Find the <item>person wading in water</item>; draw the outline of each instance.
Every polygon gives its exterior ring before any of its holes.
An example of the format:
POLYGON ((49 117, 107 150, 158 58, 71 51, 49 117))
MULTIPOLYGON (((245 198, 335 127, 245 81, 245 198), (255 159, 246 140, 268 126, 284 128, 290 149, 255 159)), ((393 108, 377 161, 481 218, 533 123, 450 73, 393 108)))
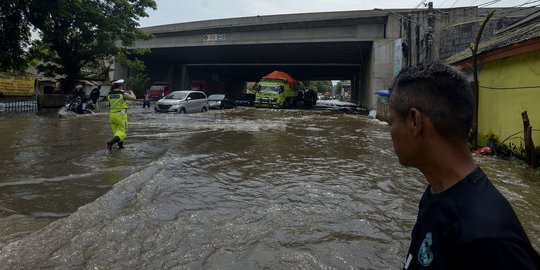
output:
POLYGON ((121 80, 114 81, 112 89, 107 96, 107 101, 109 102, 110 112, 110 122, 112 130, 114 135, 113 139, 107 141, 107 148, 110 153, 114 144, 118 143, 118 148, 120 149, 124 148, 123 143, 127 135, 126 133, 127 129, 128 115, 128 105, 126 100, 135 100, 136 98, 132 90, 127 91, 127 92, 123 90, 123 86, 124 80, 120 79, 121 80))

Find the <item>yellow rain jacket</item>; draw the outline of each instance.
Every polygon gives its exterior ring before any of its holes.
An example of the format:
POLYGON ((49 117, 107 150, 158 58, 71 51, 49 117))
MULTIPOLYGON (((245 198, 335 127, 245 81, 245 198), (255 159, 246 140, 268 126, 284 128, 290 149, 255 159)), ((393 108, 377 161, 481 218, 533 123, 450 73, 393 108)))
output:
POLYGON ((134 99, 134 96, 119 90, 113 90, 108 94, 107 99, 110 105, 110 121, 111 127, 115 136, 119 137, 122 142, 127 136, 127 123, 128 119, 127 114, 128 107, 126 99, 134 99))

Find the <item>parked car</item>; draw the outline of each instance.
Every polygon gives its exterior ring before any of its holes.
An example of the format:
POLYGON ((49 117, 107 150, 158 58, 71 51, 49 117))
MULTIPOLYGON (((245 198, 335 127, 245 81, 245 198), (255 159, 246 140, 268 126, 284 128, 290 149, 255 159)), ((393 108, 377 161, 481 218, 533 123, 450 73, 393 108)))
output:
POLYGON ((233 99, 231 99, 228 95, 222 94, 213 94, 208 97, 209 108, 212 109, 226 109, 235 107, 235 103, 233 99))
POLYGON ((158 100, 166 96, 171 93, 171 86, 169 83, 165 82, 155 82, 155 83, 151 85, 149 89, 146 91, 150 100, 158 100))
POLYGON ((242 94, 236 99, 235 104, 238 106, 254 106, 254 103, 256 96, 255 94, 245 93, 243 94, 242 94))
POLYGON ((182 113, 205 112, 208 110, 208 101, 207 97, 205 93, 200 91, 183 90, 181 91, 176 91, 172 92, 164 98, 157 101, 155 107, 155 112, 173 112, 182 113))

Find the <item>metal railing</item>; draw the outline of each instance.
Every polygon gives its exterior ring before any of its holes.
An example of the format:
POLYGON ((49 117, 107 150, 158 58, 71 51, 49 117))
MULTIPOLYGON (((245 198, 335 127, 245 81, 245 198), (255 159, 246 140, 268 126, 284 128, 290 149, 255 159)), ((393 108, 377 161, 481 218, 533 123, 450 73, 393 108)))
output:
POLYGON ((4 97, 0 97, 0 113, 17 112, 37 112, 38 108, 36 98, 32 96, 30 97, 7 96, 2 96, 4 97))

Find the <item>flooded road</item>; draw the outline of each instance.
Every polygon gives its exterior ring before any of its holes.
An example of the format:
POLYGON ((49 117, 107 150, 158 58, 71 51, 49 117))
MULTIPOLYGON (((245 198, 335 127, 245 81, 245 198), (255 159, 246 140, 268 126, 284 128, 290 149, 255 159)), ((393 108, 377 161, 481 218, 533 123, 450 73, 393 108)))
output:
MULTIPOLYGON (((130 108, 128 136, 125 149, 105 152, 105 143, 111 136, 107 113, 59 118, 55 114, 38 115, 28 114, 0 115, 0 233, 0 269, 110 269, 399 269, 404 260, 420 197, 426 186, 425 180, 416 170, 400 166, 393 151, 388 127, 365 116, 332 111, 271 110, 246 108, 187 115, 157 114, 132 104, 130 108)), ((481 157, 476 160, 514 207, 535 247, 540 248, 540 178, 516 162, 481 157)))

